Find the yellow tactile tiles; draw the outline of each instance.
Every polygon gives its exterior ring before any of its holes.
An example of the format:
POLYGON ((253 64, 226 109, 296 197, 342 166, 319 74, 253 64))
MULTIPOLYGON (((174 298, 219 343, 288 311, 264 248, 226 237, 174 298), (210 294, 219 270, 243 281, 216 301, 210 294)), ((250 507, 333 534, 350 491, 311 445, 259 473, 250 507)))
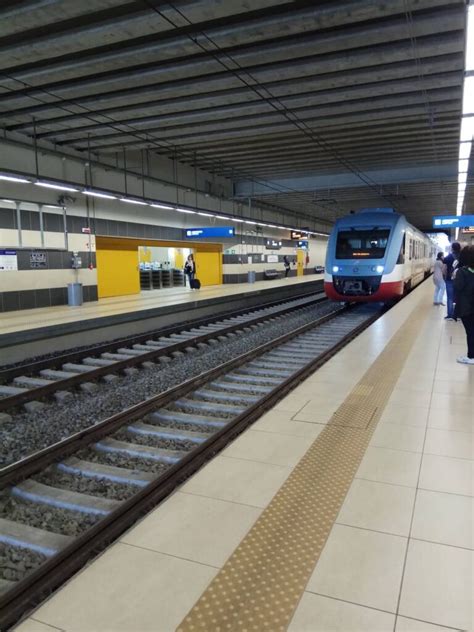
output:
POLYGON ((398 332, 341 405, 244 539, 179 626, 179 632, 242 630, 259 632, 263 630, 286 630, 325 543, 380 417, 396 383, 408 353, 416 338, 427 309, 423 306, 415 310, 410 319, 398 332))

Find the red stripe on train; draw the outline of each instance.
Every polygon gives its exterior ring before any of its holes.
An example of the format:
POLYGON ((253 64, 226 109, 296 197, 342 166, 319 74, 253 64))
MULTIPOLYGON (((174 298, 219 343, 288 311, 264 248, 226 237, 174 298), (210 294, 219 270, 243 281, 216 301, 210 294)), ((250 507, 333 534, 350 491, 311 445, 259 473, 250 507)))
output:
POLYGON ((403 281, 398 281, 394 282, 390 282, 382 283, 375 294, 363 296, 345 296, 338 293, 331 282, 324 282, 324 289, 326 294, 329 299, 337 301, 354 302, 385 302, 403 296, 404 290, 404 285, 403 281))

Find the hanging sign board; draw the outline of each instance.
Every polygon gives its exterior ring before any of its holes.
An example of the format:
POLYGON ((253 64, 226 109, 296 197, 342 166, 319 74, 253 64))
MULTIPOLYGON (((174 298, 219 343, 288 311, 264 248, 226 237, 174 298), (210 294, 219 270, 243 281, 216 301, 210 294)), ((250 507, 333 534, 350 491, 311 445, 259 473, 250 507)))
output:
POLYGON ((433 218, 433 227, 438 228, 454 228, 469 227, 474 226, 474 215, 449 215, 447 216, 439 216, 433 218))
POLYGON ((474 234, 474 225, 472 226, 470 226, 463 229, 462 232, 464 234, 474 234))
POLYGON ((0 271, 18 271, 17 251, 13 250, 0 250, 0 271))
POLYGON ((291 233, 291 238, 292 240, 296 240, 307 239, 307 232, 303 230, 302 231, 298 231, 292 230, 291 233))
POLYGON ((306 240, 299 240, 298 243, 298 248, 304 249, 308 249, 308 241, 306 240))
POLYGON ((271 239, 267 239, 266 242, 265 248, 273 250, 278 249, 276 250, 281 249, 282 245, 282 242, 277 240, 271 239))
POLYGON ((213 226, 215 227, 193 228, 189 229, 185 229, 185 234, 186 238, 196 239, 217 237, 224 238, 230 238, 235 236, 235 231, 234 227, 224 226, 213 226))

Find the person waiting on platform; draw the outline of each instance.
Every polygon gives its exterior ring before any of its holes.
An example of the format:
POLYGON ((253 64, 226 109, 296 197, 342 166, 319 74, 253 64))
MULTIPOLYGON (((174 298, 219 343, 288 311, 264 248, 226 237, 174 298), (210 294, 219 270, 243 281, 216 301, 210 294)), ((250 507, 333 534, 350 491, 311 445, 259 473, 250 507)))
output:
POLYGON ((290 262, 288 258, 289 257, 285 255, 283 258, 284 267, 285 271, 285 278, 287 278, 290 271, 290 262))
POLYGON ((467 246, 460 252, 459 264, 454 273, 453 283, 455 292, 456 303, 455 308, 455 317, 460 318, 465 328, 467 341, 467 355, 458 357, 457 362, 465 364, 474 365, 474 246, 467 246))
POLYGON ((459 242, 453 242, 451 246, 451 253, 444 258, 444 263, 446 266, 446 280, 447 310, 446 320, 455 320, 454 309, 454 297, 453 274, 454 270, 456 267, 461 249, 459 242))
POLYGON ((196 269, 196 265, 194 259, 193 254, 189 254, 185 263, 184 270, 185 275, 188 277, 189 285, 190 289, 192 289, 192 283, 195 277, 196 269))
POLYGON ((444 305, 443 300, 444 295, 446 287, 445 280, 446 271, 446 267, 444 261, 443 253, 439 252, 436 259, 434 266, 433 282, 435 286, 434 297, 434 305, 444 305))

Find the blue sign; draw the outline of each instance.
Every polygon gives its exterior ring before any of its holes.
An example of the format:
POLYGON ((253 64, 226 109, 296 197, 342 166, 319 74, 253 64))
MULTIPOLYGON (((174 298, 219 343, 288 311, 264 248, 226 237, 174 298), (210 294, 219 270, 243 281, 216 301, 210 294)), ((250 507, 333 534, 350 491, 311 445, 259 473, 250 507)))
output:
POLYGON ((204 238, 213 238, 217 237, 224 238, 230 238, 235 236, 235 231, 234 227, 224 226, 216 226, 214 227, 197 228, 185 229, 185 233, 187 238, 197 239, 204 238))
POLYGON ((438 228, 450 228, 469 227, 474 225, 474 215, 461 215, 459 216, 449 215, 447 216, 439 216, 433 218, 433 227, 438 228))

